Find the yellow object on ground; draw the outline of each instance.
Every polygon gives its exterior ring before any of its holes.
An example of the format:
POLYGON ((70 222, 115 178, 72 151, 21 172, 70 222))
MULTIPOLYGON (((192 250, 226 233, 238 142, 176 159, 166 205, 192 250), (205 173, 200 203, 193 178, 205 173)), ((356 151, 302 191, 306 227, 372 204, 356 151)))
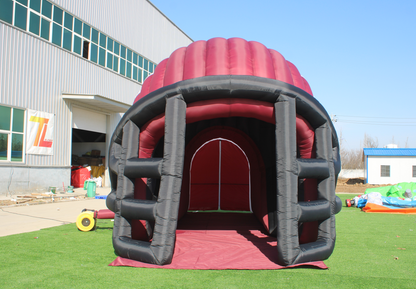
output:
POLYGON ((77 228, 81 231, 85 232, 90 231, 94 229, 96 224, 96 220, 94 218, 94 212, 82 212, 77 218, 76 222, 77 228))
POLYGON ((91 166, 91 176, 95 178, 97 178, 104 174, 105 170, 105 167, 103 166, 91 166))

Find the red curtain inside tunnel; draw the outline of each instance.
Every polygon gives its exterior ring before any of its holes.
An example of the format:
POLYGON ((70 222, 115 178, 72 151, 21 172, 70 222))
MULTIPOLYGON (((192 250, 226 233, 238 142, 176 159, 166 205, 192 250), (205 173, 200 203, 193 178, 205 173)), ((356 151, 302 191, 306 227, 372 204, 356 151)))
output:
POLYGON ((194 155, 191 163, 190 178, 190 197, 189 210, 233 210, 250 211, 250 166, 246 155, 238 145, 227 139, 219 138, 205 143, 198 149, 194 155))

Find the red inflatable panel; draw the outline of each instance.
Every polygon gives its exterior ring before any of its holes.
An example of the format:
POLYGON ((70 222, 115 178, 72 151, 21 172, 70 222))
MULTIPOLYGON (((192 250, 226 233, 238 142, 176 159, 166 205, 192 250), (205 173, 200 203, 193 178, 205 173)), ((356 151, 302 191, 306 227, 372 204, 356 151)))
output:
POLYGON ((229 75, 228 54, 228 43, 226 39, 220 38, 213 38, 208 40, 206 46, 207 51, 206 52, 206 71, 205 76, 213 75, 229 75))
POLYGON ((253 75, 272 79, 276 79, 275 73, 274 69, 272 56, 268 49, 262 44, 258 42, 253 41, 249 42, 252 58, 253 71, 253 75))
POLYGON ((311 88, 309 84, 306 80, 306 79, 302 77, 304 86, 304 90, 310 94, 313 95, 312 92, 311 88))
POLYGON ((253 75, 253 70, 251 53, 249 43, 243 39, 239 38, 232 38, 228 40, 229 62, 229 67, 230 69, 228 74, 235 75, 253 75))
POLYGON ((218 203, 219 199, 218 197, 219 181, 220 183, 218 169, 220 167, 219 160, 220 160, 219 153, 220 151, 218 142, 213 141, 208 143, 199 149, 194 156, 191 164, 190 175, 191 180, 190 185, 190 193, 189 210, 216 210, 219 208, 218 203))
MULTIPOLYGON (((151 84, 146 86, 146 87, 143 84, 142 92, 144 88, 145 89, 148 91, 146 92, 153 91, 154 91, 164 86, 163 85, 164 76, 168 59, 166 59, 164 60, 158 64, 153 75, 152 76, 151 81, 147 81, 151 84)), ((146 84, 146 83, 147 82, 143 83, 146 84)))
POLYGON ((284 58, 279 52, 271 50, 270 53, 272 57, 274 66, 275 74, 275 79, 280 80, 290 84, 294 85, 293 79, 287 62, 284 58))
POLYGON ((304 90, 305 90, 304 87, 303 77, 300 74, 298 70, 295 65, 288 61, 286 61, 289 67, 292 77, 294 85, 304 90))
POLYGON ((173 52, 168 60, 166 67, 165 75, 164 80, 164 86, 166 86, 177 82, 183 80, 184 59, 186 50, 186 48, 179 48, 173 52))
POLYGON ((183 80, 199 77, 205 76, 206 56, 206 41, 196 41, 189 45, 186 52, 185 57, 185 65, 183 73, 183 80))
POLYGON ((250 169, 247 157, 237 145, 229 141, 221 141, 221 174, 220 203, 220 208, 223 210, 231 210, 250 211, 250 169))

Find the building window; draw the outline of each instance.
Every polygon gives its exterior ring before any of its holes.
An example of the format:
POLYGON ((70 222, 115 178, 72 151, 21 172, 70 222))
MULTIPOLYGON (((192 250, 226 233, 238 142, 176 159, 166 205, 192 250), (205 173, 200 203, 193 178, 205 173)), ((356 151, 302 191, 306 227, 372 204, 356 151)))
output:
POLYGON ((114 56, 114 63, 113 70, 116 72, 118 72, 118 64, 119 58, 116 56, 114 56))
POLYGON ((70 31, 66 29, 62 29, 64 30, 63 39, 63 48, 69 50, 67 51, 71 51, 72 47, 72 35, 71 31, 70 31))
POLYGON ((39 36, 40 28, 40 19, 39 15, 36 14, 32 12, 30 14, 29 31, 39 36))
POLYGON ((107 68, 113 69, 113 55, 109 52, 107 52, 107 68))
POLYGON ((18 4, 16 4, 15 11, 15 26, 20 28, 24 30, 26 30, 27 16, 27 8, 24 7, 18 4))
POLYGON ((81 38, 76 35, 74 35, 74 39, 73 52, 77 53, 77 54, 81 55, 81 46, 82 42, 81 38))
POLYGON ((138 77, 138 68, 135 66, 133 66, 133 79, 137 81, 138 77))
POLYGON ((126 76, 129 78, 131 78, 131 72, 132 66, 130 62, 127 62, 126 71, 126 76))
POLYGON ((142 70, 140 69, 138 69, 138 82, 142 82, 142 70))
POLYGON ((125 75, 125 60, 121 59, 120 60, 120 68, 119 73, 123 75, 124 77, 125 75))
POLYGON ((138 66, 142 68, 143 68, 143 57, 139 55, 138 66))
POLYGON ((98 48, 95 44, 91 44, 90 60, 96 63, 97 63, 98 57, 98 48))
POLYGON ((122 45, 121 44, 120 51, 120 55, 122 58, 126 58, 126 48, 122 45))
POLYGON ((416 166, 413 166, 413 174, 412 174, 415 179, 416 177, 416 166))
POLYGON ((51 19, 52 13, 52 4, 49 2, 45 0, 43 0, 42 5, 42 15, 44 15, 44 16, 49 18, 50 19, 51 19))
POLYGON ((108 38, 107 41, 107 50, 109 50, 109 51, 113 52, 113 40, 110 38, 108 38))
POLYGON ((29 1, 26 0, 15 0, 18 2, 26 6, 27 6, 27 2, 29 1))
POLYGON ((89 44, 91 44, 87 41, 84 41, 83 44, 83 58, 88 59, 89 59, 89 44))
POLYGON ((90 26, 84 23, 83 26, 83 37, 89 40, 90 38, 90 26))
POLYGON ((127 60, 131 62, 132 60, 132 51, 129 49, 127 49, 127 60))
POLYGON ((24 127, 25 111, 20 109, 3 106, 0 106, 0 161, 23 162, 23 152, 24 144, 23 146, 24 134, 24 127))
POLYGON ((65 28, 66 28, 72 31, 73 27, 72 28, 73 24, 73 16, 67 13, 65 13, 65 17, 64 24, 65 28))
POLYGON ((92 42, 95 42, 93 43, 98 44, 98 36, 99 34, 97 30, 93 28, 92 27, 91 38, 92 42))
POLYGON ((119 55, 120 45, 119 43, 115 42, 114 43, 114 53, 117 55, 119 55))
POLYGON ((57 23, 53 23, 52 36, 52 43, 57 44, 55 45, 61 46, 62 34, 62 28, 61 26, 56 24, 57 23))
POLYGON ((13 5, 14 3, 10 0, 3 0, 1 3, 0 15, 0 19, 10 24, 12 24, 13 18, 13 5))
POLYGON ((82 35, 82 23, 79 19, 75 18, 74 23, 74 32, 80 35, 82 35))
POLYGON ((42 17, 41 26, 41 37, 49 41, 50 37, 50 22, 47 20, 43 18, 42 17))
POLYGON ((390 177, 390 165, 381 165, 381 177, 390 177))
POLYGON ((39 13, 40 13, 41 1, 42 0, 31 0, 30 3, 30 8, 34 10, 39 13))
POLYGON ((53 18, 54 22, 55 22, 61 25, 63 24, 63 10, 56 6, 54 6, 53 14, 53 18))
POLYGON ((99 53, 99 63, 101 66, 105 66, 105 62, 106 54, 105 50, 102 48, 100 48, 99 53))
POLYGON ((106 46, 106 36, 104 34, 100 33, 100 46, 105 48, 106 46))
POLYGON ((149 63, 147 59, 144 59, 144 63, 143 68, 146 70, 148 70, 148 65, 149 63))

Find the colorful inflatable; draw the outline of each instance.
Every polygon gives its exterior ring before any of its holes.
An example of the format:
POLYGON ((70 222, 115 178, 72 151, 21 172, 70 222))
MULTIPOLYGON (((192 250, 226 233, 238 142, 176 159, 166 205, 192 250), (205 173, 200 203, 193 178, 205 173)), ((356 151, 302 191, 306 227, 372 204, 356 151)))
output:
POLYGON ((341 201, 335 195, 336 180, 340 169, 339 145, 336 132, 326 111, 314 97, 308 83, 293 64, 285 60, 281 54, 259 43, 238 38, 214 38, 207 41, 197 41, 186 47, 178 49, 156 67, 154 74, 147 78, 133 106, 127 111, 117 127, 111 139, 109 165, 112 191, 107 198, 107 205, 115 214, 113 241, 115 251, 122 257, 159 265, 171 263, 174 251, 178 222, 192 211, 222 211, 251 212, 261 223, 268 235, 277 237, 277 263, 283 266, 327 259, 333 251, 335 242, 335 214, 341 210, 341 201))
POLYGON ((416 214, 416 183, 410 182, 404 182, 394 185, 367 189, 363 195, 355 197, 353 200, 349 200, 352 204, 361 209, 365 212, 380 213, 411 214, 416 214))

